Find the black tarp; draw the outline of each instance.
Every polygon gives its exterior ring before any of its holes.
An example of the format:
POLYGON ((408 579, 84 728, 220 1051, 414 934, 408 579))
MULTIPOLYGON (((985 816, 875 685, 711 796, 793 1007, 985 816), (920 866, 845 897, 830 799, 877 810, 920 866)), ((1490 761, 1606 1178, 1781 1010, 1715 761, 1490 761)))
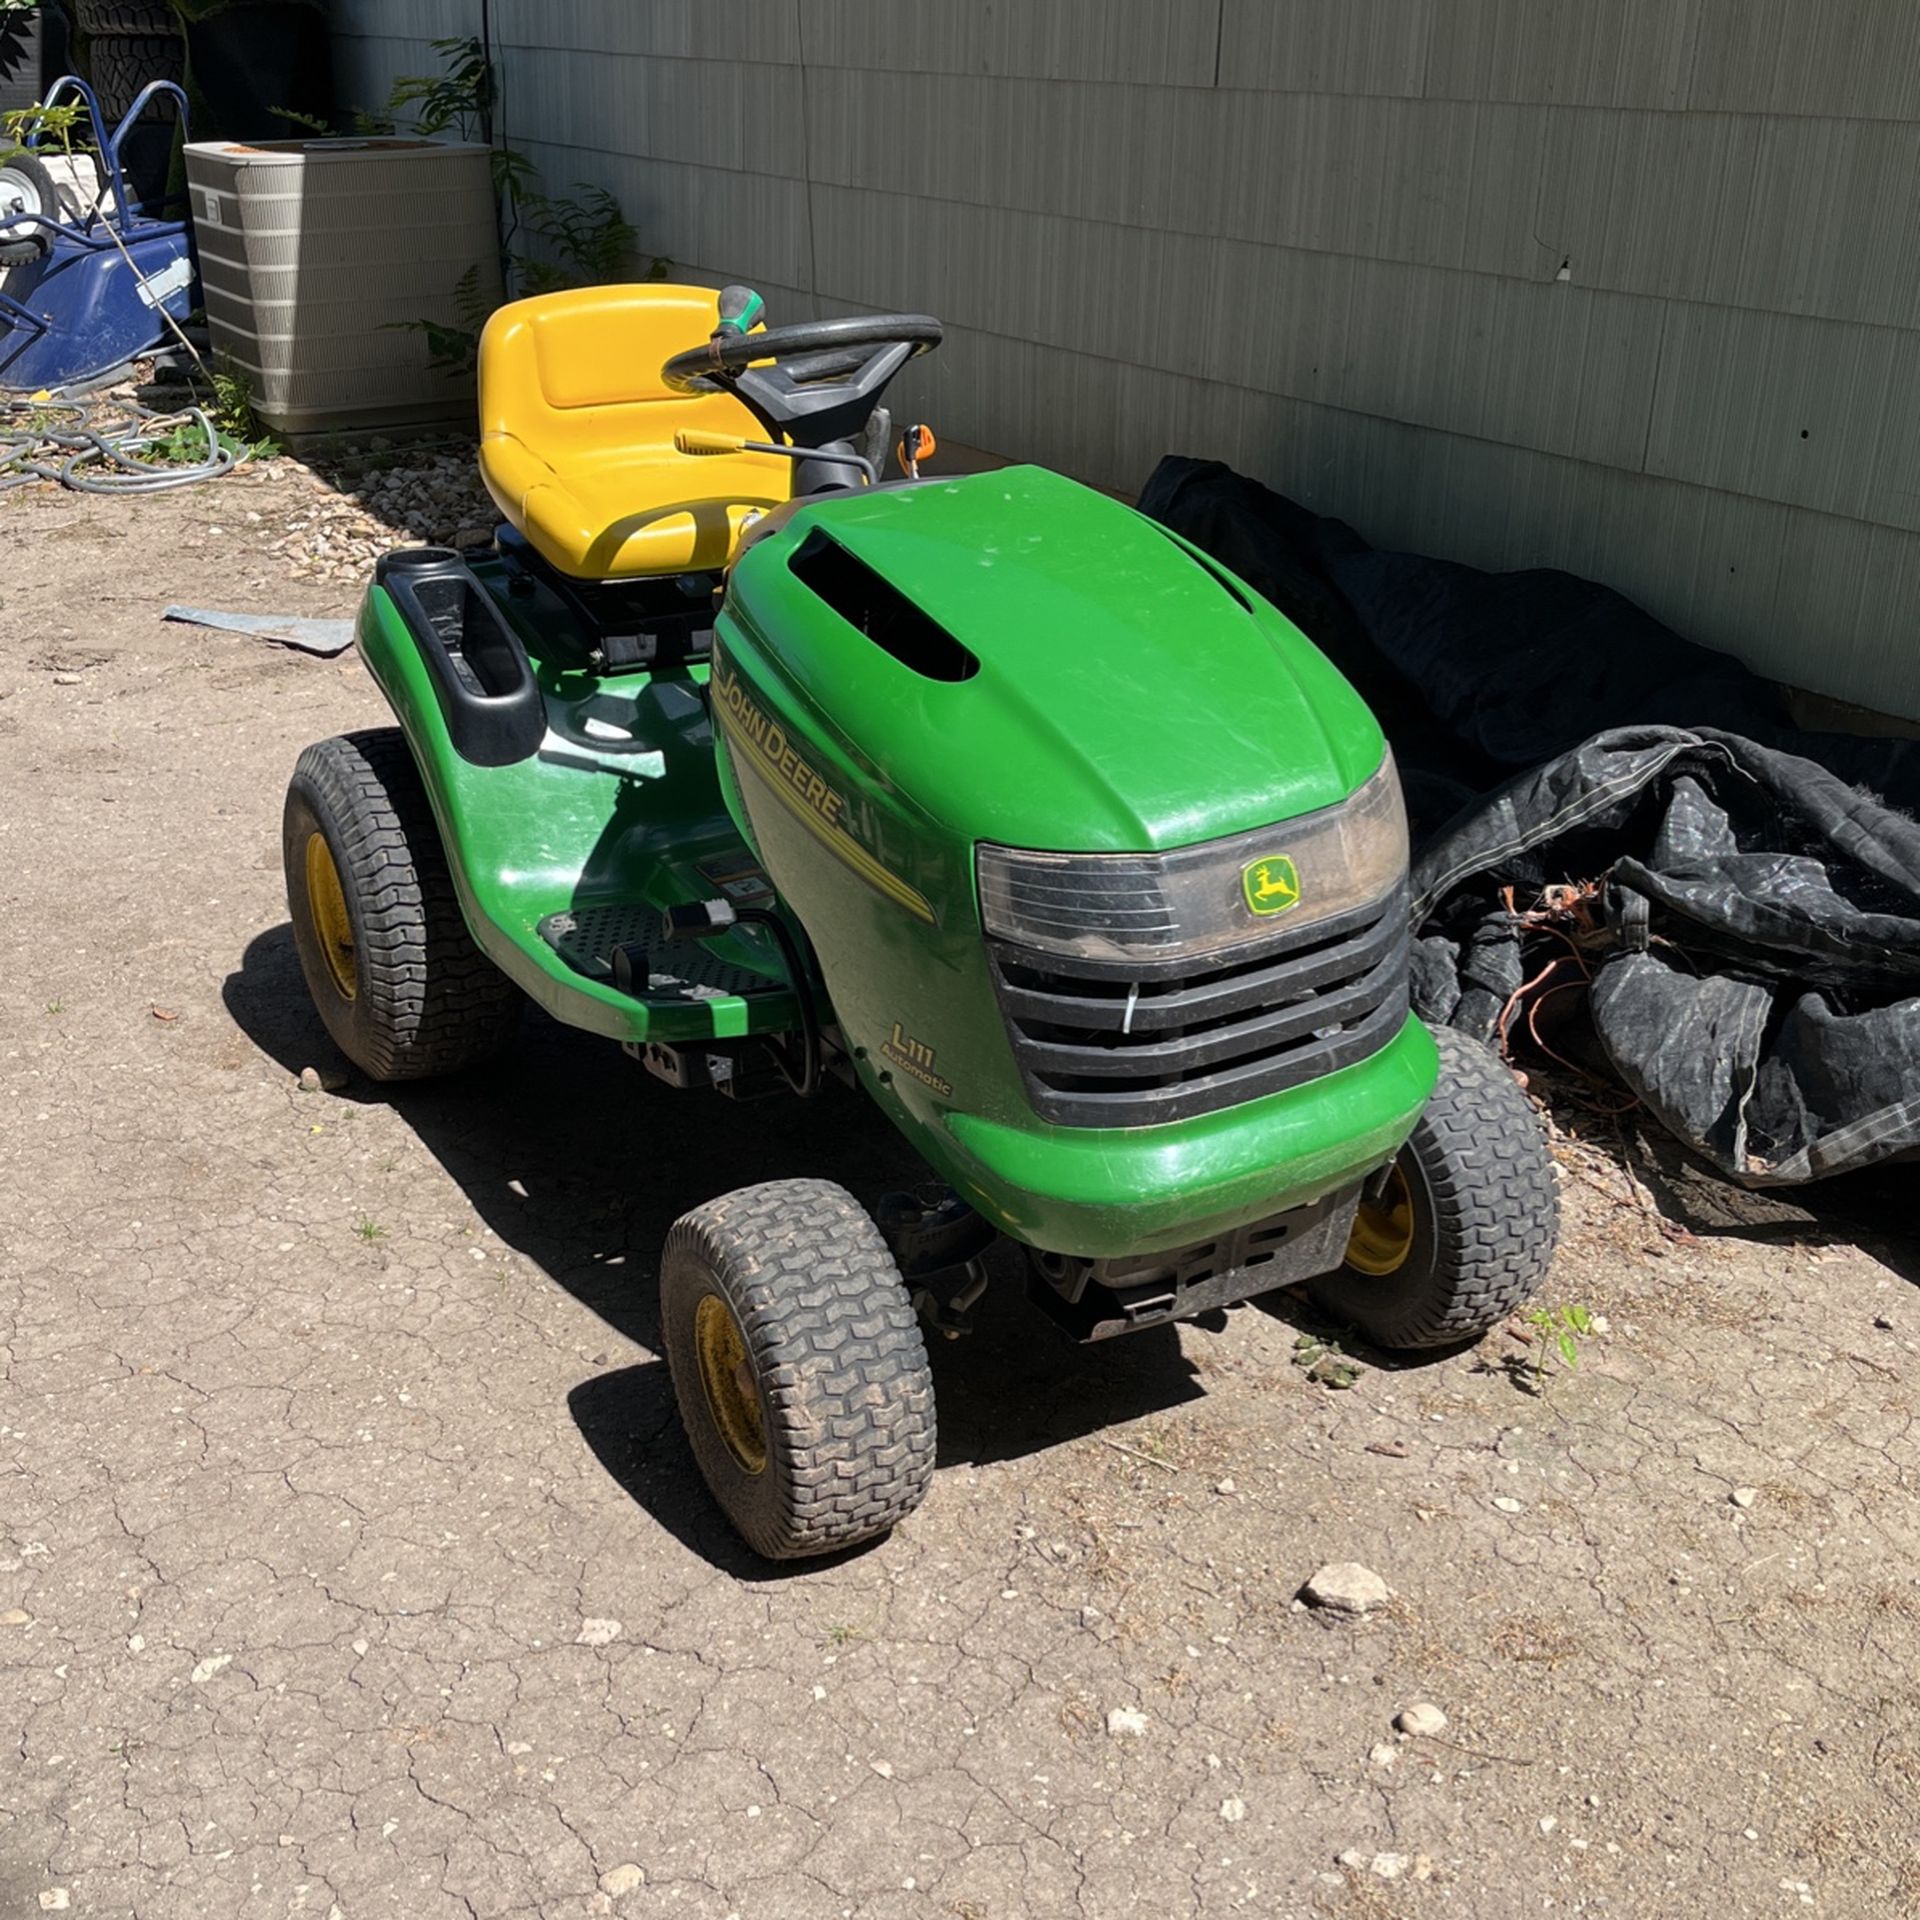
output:
POLYGON ((1782 695, 1731 658, 1685 641, 1614 591, 1555 571, 1502 574, 1370 548, 1350 527, 1312 514, 1217 463, 1168 458, 1149 479, 1140 507, 1218 558, 1290 615, 1343 669, 1379 715, 1404 773, 1416 835, 1415 999, 1423 1015, 1491 1040, 1545 970, 1570 967, 1582 983, 1601 1062, 1676 1136, 1746 1186, 1789 1185, 1874 1164, 1920 1146, 1920 830, 1902 809, 1920 799, 1920 746, 1795 730, 1782 695))

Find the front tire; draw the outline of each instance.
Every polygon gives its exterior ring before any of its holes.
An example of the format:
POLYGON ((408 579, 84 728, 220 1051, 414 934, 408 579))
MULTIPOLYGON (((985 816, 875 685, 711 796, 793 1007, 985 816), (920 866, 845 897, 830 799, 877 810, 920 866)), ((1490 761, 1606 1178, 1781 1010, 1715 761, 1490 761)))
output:
POLYGON ((1494 1053, 1449 1029, 1435 1032, 1442 1067, 1436 1089, 1376 1198, 1363 1199, 1342 1268, 1310 1284, 1315 1302, 1384 1349, 1418 1349, 1458 1345, 1478 1338, 1512 1314, 1545 1281, 1558 1239, 1558 1200, 1555 1170, 1540 1119, 1505 1065, 1494 1053))
POLYGON ((675 1223, 666 1240, 660 1283, 664 1342, 683 1424, 707 1487, 748 1545, 766 1559, 785 1560, 837 1552, 886 1533, 922 1503, 932 1478, 936 1436, 932 1380, 917 1316, 899 1271, 871 1218, 843 1188, 826 1181, 793 1178, 741 1189, 694 1209, 675 1223))
POLYGON ((352 1063, 378 1082, 399 1082, 450 1073, 492 1057, 510 1040, 520 1012, 519 990, 480 953, 464 923, 435 821, 410 750, 399 729, 380 729, 327 739, 304 750, 290 784, 283 817, 283 864, 295 943, 309 990, 333 1040, 352 1063))

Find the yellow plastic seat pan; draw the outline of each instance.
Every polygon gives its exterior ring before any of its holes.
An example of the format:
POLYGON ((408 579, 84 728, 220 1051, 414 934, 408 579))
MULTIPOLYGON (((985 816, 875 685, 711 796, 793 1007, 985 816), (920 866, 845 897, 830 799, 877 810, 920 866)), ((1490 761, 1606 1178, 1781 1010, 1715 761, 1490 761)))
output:
POLYGON ((755 438, 766 434, 743 405, 727 394, 677 395, 660 384, 659 369, 674 354, 704 344, 718 323, 717 293, 696 287, 647 284, 567 291, 520 301, 497 311, 483 332, 479 362, 482 477, 502 514, 549 564, 572 578, 602 580, 720 569, 727 564, 746 523, 792 496, 793 462, 752 453, 689 456, 675 450, 675 434, 690 429, 755 438))

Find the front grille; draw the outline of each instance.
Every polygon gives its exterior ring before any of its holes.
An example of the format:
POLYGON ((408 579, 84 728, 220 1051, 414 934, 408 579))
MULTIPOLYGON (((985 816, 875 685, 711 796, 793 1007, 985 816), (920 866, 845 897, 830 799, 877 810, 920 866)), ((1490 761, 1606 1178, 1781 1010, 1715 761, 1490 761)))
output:
POLYGON ((1186 1120, 1293 1087, 1366 1059, 1394 1038, 1408 1015, 1408 896, 1403 884, 1383 902, 1211 958, 1153 963, 1086 961, 990 942, 995 985, 1030 1098, 1040 1117, 1066 1126, 1131 1127, 1186 1120))

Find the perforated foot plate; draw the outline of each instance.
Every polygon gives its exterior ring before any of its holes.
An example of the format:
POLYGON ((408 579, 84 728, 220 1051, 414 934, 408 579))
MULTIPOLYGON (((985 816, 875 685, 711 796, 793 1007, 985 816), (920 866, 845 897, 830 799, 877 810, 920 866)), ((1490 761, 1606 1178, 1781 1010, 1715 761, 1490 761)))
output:
POLYGON ((659 908, 643 903, 617 903, 584 907, 546 917, 537 925, 540 936, 575 970, 596 981, 613 981, 613 952, 622 947, 637 947, 645 953, 648 985, 642 997, 649 1001, 708 1000, 783 991, 780 982, 724 962, 703 941, 666 941, 659 908))

